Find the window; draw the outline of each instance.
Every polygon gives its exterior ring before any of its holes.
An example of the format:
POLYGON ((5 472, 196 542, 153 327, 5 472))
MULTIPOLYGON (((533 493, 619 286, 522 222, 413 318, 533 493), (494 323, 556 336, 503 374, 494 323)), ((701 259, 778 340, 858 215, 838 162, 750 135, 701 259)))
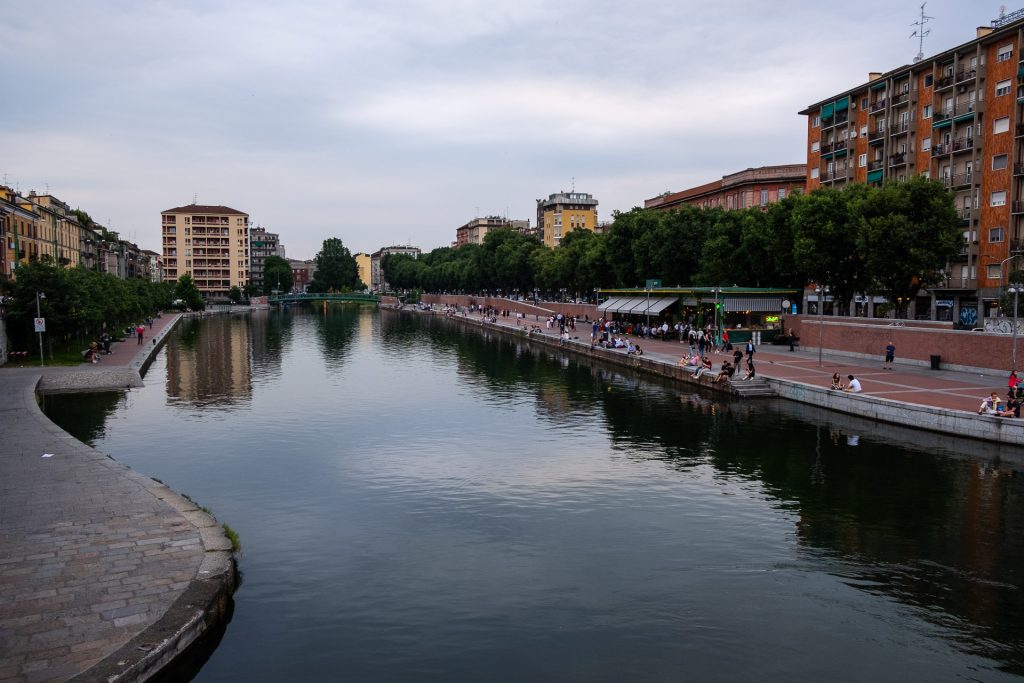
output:
POLYGON ((1008 154, 1002 154, 1000 155, 994 155, 992 159, 992 170, 1002 170, 1007 168, 1008 164, 1008 154))
POLYGON ((1008 80, 997 82, 996 86, 995 95, 998 96, 1002 96, 1011 93, 1011 82, 1012 81, 1008 80))
POLYGON ((1012 44, 1008 44, 999 48, 997 54, 997 63, 1007 61, 1012 58, 1013 49, 1012 44))
POLYGON ((862 125, 860 129, 860 134, 862 137, 867 135, 868 130, 868 126, 866 125, 862 125))
POLYGON ((778 191, 778 198, 780 201, 786 198, 786 188, 779 188, 778 191))
POLYGON ((929 104, 923 107, 922 114, 922 119, 928 119, 932 117, 933 105, 929 104))
POLYGON ((820 144, 817 140, 811 144, 811 152, 818 152, 820 149, 820 144))
POLYGON ((865 167, 867 164, 867 154, 860 154, 858 158, 858 166, 861 167, 865 167))
POLYGON ((868 108, 869 100, 867 97, 863 97, 861 101, 861 105, 860 105, 862 110, 868 108))
POLYGON ((1009 128, 1009 117, 1002 117, 994 120, 993 132, 996 134, 1008 132, 1009 128))
POLYGON ((1006 191, 995 191, 991 193, 990 206, 996 207, 997 206, 1004 206, 1006 203, 1006 191))
POLYGON ((815 115, 812 119, 812 126, 815 127, 819 127, 820 125, 820 117, 819 115, 815 115))
POLYGON ((929 87, 932 86, 933 82, 933 75, 928 73, 925 77, 924 82, 925 87, 929 87))
POLYGON ((989 243, 1000 243, 1004 241, 1005 237, 1005 231, 1003 227, 997 227, 989 229, 989 243))
POLYGON ((763 206, 767 205, 769 200, 769 191, 765 189, 760 190, 760 205, 763 206))
POLYGON ((987 266, 987 275, 988 279, 995 280, 1000 279, 1000 264, 991 264, 987 266))
POLYGON ((927 151, 931 149, 932 139, 927 137, 922 139, 921 144, 921 151, 927 151))
POLYGON ((819 178, 819 169, 817 168, 812 168, 810 172, 810 178, 815 179, 819 178))

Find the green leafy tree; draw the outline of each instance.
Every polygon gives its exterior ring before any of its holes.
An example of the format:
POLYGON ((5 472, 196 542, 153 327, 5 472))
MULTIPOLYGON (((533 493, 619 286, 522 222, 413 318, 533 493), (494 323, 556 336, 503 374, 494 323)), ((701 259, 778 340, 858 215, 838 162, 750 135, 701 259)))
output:
POLYGON ((275 290, 284 293, 290 292, 293 285, 293 275, 291 267, 287 260, 277 255, 273 255, 266 258, 264 262, 263 273, 263 294, 270 294, 275 290))
POLYGON ((205 310, 205 302, 194 281, 190 274, 186 273, 178 278, 175 291, 176 298, 182 300, 189 309, 197 311, 205 310))
POLYGON ((234 304, 240 304, 243 298, 243 293, 240 287, 236 286, 231 287, 228 293, 228 298, 230 302, 234 304))
POLYGON ((322 247, 315 257, 316 269, 313 279, 309 286, 311 292, 342 292, 351 290, 357 287, 359 283, 357 263, 354 258, 339 238, 329 238, 323 242, 322 247))
POLYGON ((863 260, 871 291, 883 294, 895 308, 896 317, 906 317, 907 306, 920 290, 944 282, 944 267, 964 243, 952 195, 939 182, 915 175, 906 182, 885 184, 880 188, 873 188, 861 196, 856 207, 860 224, 857 234, 857 248, 863 260))

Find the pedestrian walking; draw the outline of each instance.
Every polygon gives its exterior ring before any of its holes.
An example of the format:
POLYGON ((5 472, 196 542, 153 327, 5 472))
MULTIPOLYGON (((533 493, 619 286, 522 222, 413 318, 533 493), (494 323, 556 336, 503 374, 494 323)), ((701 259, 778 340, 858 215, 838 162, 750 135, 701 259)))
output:
POLYGON ((752 339, 747 342, 746 348, 746 352, 748 363, 753 363, 753 358, 756 351, 755 346, 752 339))
POLYGON ((143 344, 143 339, 145 331, 145 328, 143 324, 139 324, 136 329, 137 343, 139 345, 143 344))
POLYGON ((883 369, 892 370, 896 348, 893 342, 890 339, 885 349, 885 357, 883 367, 883 369))

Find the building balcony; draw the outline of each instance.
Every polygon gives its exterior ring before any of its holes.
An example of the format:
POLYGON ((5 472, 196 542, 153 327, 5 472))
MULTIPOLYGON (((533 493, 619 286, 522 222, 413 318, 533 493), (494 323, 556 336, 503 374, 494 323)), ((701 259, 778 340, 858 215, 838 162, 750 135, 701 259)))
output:
POLYGON ((957 71, 955 75, 955 82, 959 83, 966 80, 973 79, 977 76, 977 68, 966 68, 957 71))
POLYGON ((884 167, 884 162, 881 160, 873 160, 869 162, 867 167, 869 172, 881 169, 884 167))
POLYGON ((954 114, 954 110, 951 107, 950 109, 938 110, 933 112, 933 126, 936 124, 946 120, 952 118, 954 114))
POLYGON ((880 98, 876 100, 869 103, 869 111, 874 112, 880 111, 886 107, 888 100, 885 98, 880 98))
POLYGON ((971 278, 959 277, 951 277, 947 279, 944 288, 949 289, 967 290, 974 289, 973 285, 973 281, 971 278))
POLYGON ((889 165, 894 166, 903 165, 907 163, 907 153, 902 153, 900 154, 894 154, 889 157, 889 165))
POLYGON ((1009 253, 1014 254, 1024 253, 1024 240, 1018 239, 1014 239, 1009 241, 1009 253))
POLYGON ((898 106, 908 102, 910 97, 910 92, 906 91, 897 94, 893 96, 890 101, 892 106, 898 106))
POLYGON ((949 76, 943 76, 935 80, 934 90, 938 90, 953 86, 955 79, 954 75, 947 75, 949 76))
POLYGON ((903 122, 892 125, 889 130, 889 134, 893 136, 901 134, 906 133, 910 128, 909 122, 903 122))
POLYGON ((952 143, 952 151, 957 152, 967 150, 973 150, 974 146, 974 138, 957 138, 952 143))
POLYGON ((1024 176, 1024 163, 1015 163, 1013 167, 1013 176, 1024 176))
POLYGON ((1024 213, 1024 201, 1018 200, 1011 203, 1011 213, 1015 214, 1019 214, 1024 213))
POLYGON ((951 152, 951 145, 943 144, 936 144, 932 146, 931 151, 933 157, 948 154, 951 152))
MULTIPOLYGON (((943 183, 946 187, 953 188, 959 188, 972 185, 972 173, 960 173, 943 177, 943 183)), ((970 214, 970 209, 966 208, 961 211, 970 214)))
POLYGON ((868 132, 868 138, 869 142, 884 140, 887 131, 883 128, 868 132))

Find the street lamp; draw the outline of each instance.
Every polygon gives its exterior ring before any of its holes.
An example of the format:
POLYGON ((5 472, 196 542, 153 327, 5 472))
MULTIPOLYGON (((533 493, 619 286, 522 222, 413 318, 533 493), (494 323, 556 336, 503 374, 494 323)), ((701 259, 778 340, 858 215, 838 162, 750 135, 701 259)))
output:
POLYGON ((1016 348, 1018 321, 1018 297, 1019 293, 1024 292, 1024 285, 1018 284, 1013 284, 1008 287, 1007 291, 1014 294, 1014 301, 1012 337, 1012 370, 1016 371, 1016 348))
POLYGON ((825 288, 819 284, 816 288, 819 319, 818 367, 822 367, 822 349, 823 339, 822 335, 823 329, 823 318, 824 300, 825 288))
MULTIPOLYGON (((45 367, 43 348, 43 342, 42 337, 43 333, 42 329, 39 328, 38 335, 40 358, 40 366, 45 367)), ((37 291, 36 295, 37 311, 37 319, 42 319, 41 312, 41 299, 45 299, 45 293, 37 291)))

